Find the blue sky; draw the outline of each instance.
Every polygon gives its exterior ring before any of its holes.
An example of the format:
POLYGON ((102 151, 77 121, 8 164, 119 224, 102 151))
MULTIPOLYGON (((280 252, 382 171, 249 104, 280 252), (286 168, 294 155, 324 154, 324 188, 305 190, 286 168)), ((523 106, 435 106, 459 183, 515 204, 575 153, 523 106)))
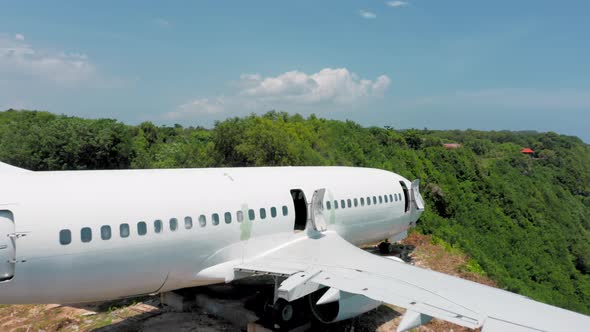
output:
POLYGON ((274 109, 338 119, 350 119, 365 125, 388 125, 398 128, 550 130, 578 136, 590 143, 590 3, 583 1, 453 1, 435 0, 381 1, 202 1, 94 1, 0 1, 0 109, 15 108, 37 109, 86 117, 110 117, 132 124, 147 120, 160 124, 211 125, 216 120, 274 109))

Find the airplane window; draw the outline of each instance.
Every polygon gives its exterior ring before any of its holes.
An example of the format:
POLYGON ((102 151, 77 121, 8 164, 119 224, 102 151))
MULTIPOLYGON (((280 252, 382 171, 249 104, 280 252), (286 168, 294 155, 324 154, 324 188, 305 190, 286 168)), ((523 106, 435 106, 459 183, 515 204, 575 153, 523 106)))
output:
POLYGON ((265 208, 260 208, 260 217, 261 219, 265 219, 266 217, 266 212, 265 208))
POLYGON ((377 204, 377 200, 376 196, 373 196, 373 204, 376 205, 377 204))
POLYGON ((358 205, 358 199, 356 198, 354 198, 354 206, 357 207, 358 205))
POLYGON ((253 209, 249 209, 248 214, 250 221, 253 221, 255 218, 255 211, 253 209))
POLYGON ((243 212, 240 210, 236 212, 237 222, 243 222, 244 216, 243 217, 243 212))
POLYGON ((176 231, 178 228, 178 220, 175 218, 171 218, 169 222, 170 230, 172 231, 176 231))
POLYGON ((384 195, 384 200, 386 204, 388 201, 388 196, 386 195, 384 195))
POLYGON ((85 243, 90 242, 92 239, 92 233, 91 228, 86 227, 81 229, 81 241, 85 243))
POLYGON ((326 207, 329 211, 331 208, 331 203, 332 202, 328 201, 326 203, 326 207))
POLYGON ((338 209, 338 201, 336 200, 334 200, 334 209, 338 209))
POLYGON ((137 229, 138 235, 142 236, 146 234, 147 232, 147 226, 145 222, 141 221, 137 223, 137 229))
POLYGON ((347 199, 347 205, 349 209, 352 205, 351 199, 347 199))
POLYGON ((277 212, 275 207, 271 207, 270 212, 271 210, 271 217, 274 218, 277 216, 277 212))
POLYGON ((62 230, 61 230, 59 234, 59 240, 61 245, 67 245, 71 243, 71 231, 66 229, 62 230))
POLYGON ((185 229, 192 229, 193 225, 192 217, 188 216, 187 215, 184 219, 185 229))
POLYGON ((120 225, 120 236, 123 238, 127 238, 129 236, 130 232, 130 230, 129 225, 125 223, 120 225))
POLYGON ((392 202, 393 202, 393 197, 390 193, 389 195, 389 201, 392 202))
POLYGON ((232 217, 230 212, 225 212, 224 215, 224 219, 226 224, 230 224, 232 220, 232 217))
POLYGON ((401 193, 398 193, 399 199, 399 201, 402 201, 403 200, 402 195, 401 193))
POLYGON ((364 206, 365 204, 365 202, 364 197, 361 197, 360 200, 361 206, 364 206))
POLYGON ((200 215, 199 218, 199 223, 201 227, 205 227, 206 225, 206 216, 204 215, 200 215))
POLYGON ((345 202, 345 200, 341 200, 341 208, 345 209, 344 208, 346 207, 345 202))
POLYGON ((371 205, 371 198, 369 197, 366 198, 367 204, 367 205, 371 205))
POLYGON ((378 197, 380 205, 381 203, 382 205, 383 201, 382 197, 380 194, 378 197))
POLYGON ((154 229, 155 233, 161 233, 163 229, 163 225, 161 220, 155 220, 154 223, 154 229))
POLYGON ((111 237, 111 227, 107 225, 103 225, 105 226, 102 226, 100 230, 101 230, 101 236, 102 240, 109 240, 111 237))
POLYGON ((283 216, 287 216, 288 214, 288 208, 287 206, 283 206, 282 209, 283 216))
POLYGON ((214 225, 218 225, 219 223, 219 215, 217 213, 213 213, 215 214, 212 214, 212 224, 214 225))

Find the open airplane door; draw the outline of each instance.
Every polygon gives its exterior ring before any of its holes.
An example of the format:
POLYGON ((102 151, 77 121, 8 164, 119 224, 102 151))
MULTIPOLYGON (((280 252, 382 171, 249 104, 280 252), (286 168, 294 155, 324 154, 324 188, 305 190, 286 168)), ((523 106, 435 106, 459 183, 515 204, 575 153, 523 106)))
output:
POLYGON ((0 210, 0 282, 9 280, 14 277, 15 269, 15 236, 14 238, 15 229, 14 218, 12 212, 7 210, 0 210))
POLYGON ((310 211, 311 219, 314 229, 320 232, 323 232, 327 230, 327 225, 325 217, 323 212, 324 210, 323 202, 326 189, 322 188, 315 191, 312 198, 311 206, 310 211))
POLYGON ((411 190, 412 200, 414 202, 415 206, 418 210, 423 210, 424 208, 424 202, 422 197, 419 191, 419 187, 420 181, 421 180, 417 179, 412 182, 411 186, 411 190))

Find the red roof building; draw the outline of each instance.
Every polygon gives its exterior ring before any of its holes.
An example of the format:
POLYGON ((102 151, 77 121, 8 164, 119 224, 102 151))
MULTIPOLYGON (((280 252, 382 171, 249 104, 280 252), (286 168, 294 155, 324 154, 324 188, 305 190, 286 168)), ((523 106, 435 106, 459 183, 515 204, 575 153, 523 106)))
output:
POLYGON ((447 143, 442 146, 446 149, 457 149, 462 147, 462 145, 461 144, 453 143, 447 143))
POLYGON ((534 154, 534 151, 532 149, 528 148, 525 148, 523 149, 519 152, 526 154, 534 154))

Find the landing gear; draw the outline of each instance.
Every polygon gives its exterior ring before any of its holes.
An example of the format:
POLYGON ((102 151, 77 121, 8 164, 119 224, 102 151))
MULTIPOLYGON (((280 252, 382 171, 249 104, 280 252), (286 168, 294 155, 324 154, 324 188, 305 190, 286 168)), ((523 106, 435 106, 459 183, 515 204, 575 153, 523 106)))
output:
MULTIPOLYGON (((310 310, 310 298, 311 294, 305 295, 290 301, 285 298, 278 297, 279 289, 287 278, 277 276, 273 276, 274 285, 267 283, 264 290, 260 292, 247 303, 251 310, 255 312, 260 319, 257 323, 265 327, 274 331, 290 331, 310 323, 313 316, 310 310)), ((313 303, 317 302, 320 296, 313 299, 313 303)))
POLYGON ((381 254, 392 254, 394 250, 394 248, 393 244, 387 241, 383 241, 385 242, 381 242, 378 246, 378 248, 381 254))
POLYGON ((294 326, 295 318, 295 309, 293 304, 281 298, 279 298, 273 306, 272 311, 272 315, 273 327, 281 331, 286 331, 294 326))
POLYGON ((259 323, 270 329, 277 331, 289 331, 309 321, 309 314, 307 309, 303 302, 303 298, 290 302, 282 298, 278 298, 273 304, 273 297, 271 292, 265 292, 265 294, 260 294, 250 303, 250 306, 256 313, 260 319, 259 323))

